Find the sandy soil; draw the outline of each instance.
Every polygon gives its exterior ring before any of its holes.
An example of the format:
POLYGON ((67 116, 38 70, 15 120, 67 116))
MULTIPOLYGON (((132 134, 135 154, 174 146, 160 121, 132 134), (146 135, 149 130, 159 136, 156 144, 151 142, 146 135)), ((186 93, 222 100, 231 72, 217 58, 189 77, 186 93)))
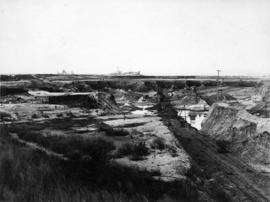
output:
POLYGON ((151 143, 155 137, 159 137, 164 139, 166 146, 165 150, 151 150, 150 154, 145 157, 144 159, 135 161, 131 160, 127 157, 116 159, 116 162, 121 163, 121 164, 151 171, 160 171, 161 176, 157 177, 163 180, 168 181, 185 178, 185 174, 191 168, 191 163, 189 157, 168 128, 163 123, 160 117, 156 115, 149 116, 129 114, 130 115, 126 115, 126 119, 124 121, 123 116, 119 115, 113 116, 106 116, 98 117, 105 123, 115 128, 119 127, 124 128, 130 132, 135 131, 139 132, 140 136, 133 136, 133 138, 142 141, 146 142, 146 145, 150 148, 151 143), (176 153, 172 154, 167 148, 174 149, 176 153), (128 127, 133 124, 137 126, 132 127, 128 127))

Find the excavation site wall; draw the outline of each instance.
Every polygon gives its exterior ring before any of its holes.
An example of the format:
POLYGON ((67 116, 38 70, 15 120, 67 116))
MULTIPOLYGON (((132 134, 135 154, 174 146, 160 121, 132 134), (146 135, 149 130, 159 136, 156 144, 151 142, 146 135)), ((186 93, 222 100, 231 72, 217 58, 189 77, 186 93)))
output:
POLYGON ((93 97, 89 95, 62 95, 58 96, 52 96, 48 97, 48 100, 50 104, 58 104, 67 105, 73 107, 79 107, 92 108, 96 108, 98 107, 98 103, 96 99, 93 97))
POLYGON ((83 108, 93 109, 100 108, 109 112, 115 113, 119 112, 119 108, 117 104, 113 95, 109 93, 100 92, 93 95, 91 94, 71 94, 54 96, 50 96, 48 97, 48 101, 50 104, 54 104, 67 105, 71 107, 85 107, 83 108))
POLYGON ((270 170, 270 118, 262 118, 249 114, 247 111, 238 109, 224 104, 214 104, 208 114, 202 125, 202 131, 206 134, 210 136, 218 142, 222 142, 223 146, 227 146, 228 152, 232 152, 238 155, 244 160, 253 165, 265 169, 270 170))

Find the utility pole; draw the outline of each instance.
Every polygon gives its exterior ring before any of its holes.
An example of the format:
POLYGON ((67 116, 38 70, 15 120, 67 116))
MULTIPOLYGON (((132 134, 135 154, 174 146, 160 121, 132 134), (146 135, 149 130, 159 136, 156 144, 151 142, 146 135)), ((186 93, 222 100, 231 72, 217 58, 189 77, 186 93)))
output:
POLYGON ((221 71, 222 70, 217 70, 217 82, 219 85, 219 75, 221 71))
POLYGON ((220 83, 219 79, 221 70, 217 70, 217 102, 219 102, 219 96, 220 90, 219 92, 220 83))

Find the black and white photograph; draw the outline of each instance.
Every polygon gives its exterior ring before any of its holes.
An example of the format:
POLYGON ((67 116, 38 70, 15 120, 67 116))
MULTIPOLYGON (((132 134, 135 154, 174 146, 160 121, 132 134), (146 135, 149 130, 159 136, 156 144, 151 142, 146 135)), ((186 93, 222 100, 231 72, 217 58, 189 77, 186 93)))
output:
POLYGON ((270 0, 0 0, 0 202, 270 202, 270 0))

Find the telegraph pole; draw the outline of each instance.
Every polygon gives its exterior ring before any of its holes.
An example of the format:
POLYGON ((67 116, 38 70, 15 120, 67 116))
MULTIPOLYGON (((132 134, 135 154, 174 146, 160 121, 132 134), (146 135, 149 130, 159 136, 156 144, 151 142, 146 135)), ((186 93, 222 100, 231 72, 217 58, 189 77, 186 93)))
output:
POLYGON ((219 92, 220 82, 219 80, 220 78, 219 79, 220 75, 221 70, 217 70, 217 102, 219 102, 219 92))
POLYGON ((219 75, 221 71, 222 70, 217 70, 217 82, 219 86, 219 75))

